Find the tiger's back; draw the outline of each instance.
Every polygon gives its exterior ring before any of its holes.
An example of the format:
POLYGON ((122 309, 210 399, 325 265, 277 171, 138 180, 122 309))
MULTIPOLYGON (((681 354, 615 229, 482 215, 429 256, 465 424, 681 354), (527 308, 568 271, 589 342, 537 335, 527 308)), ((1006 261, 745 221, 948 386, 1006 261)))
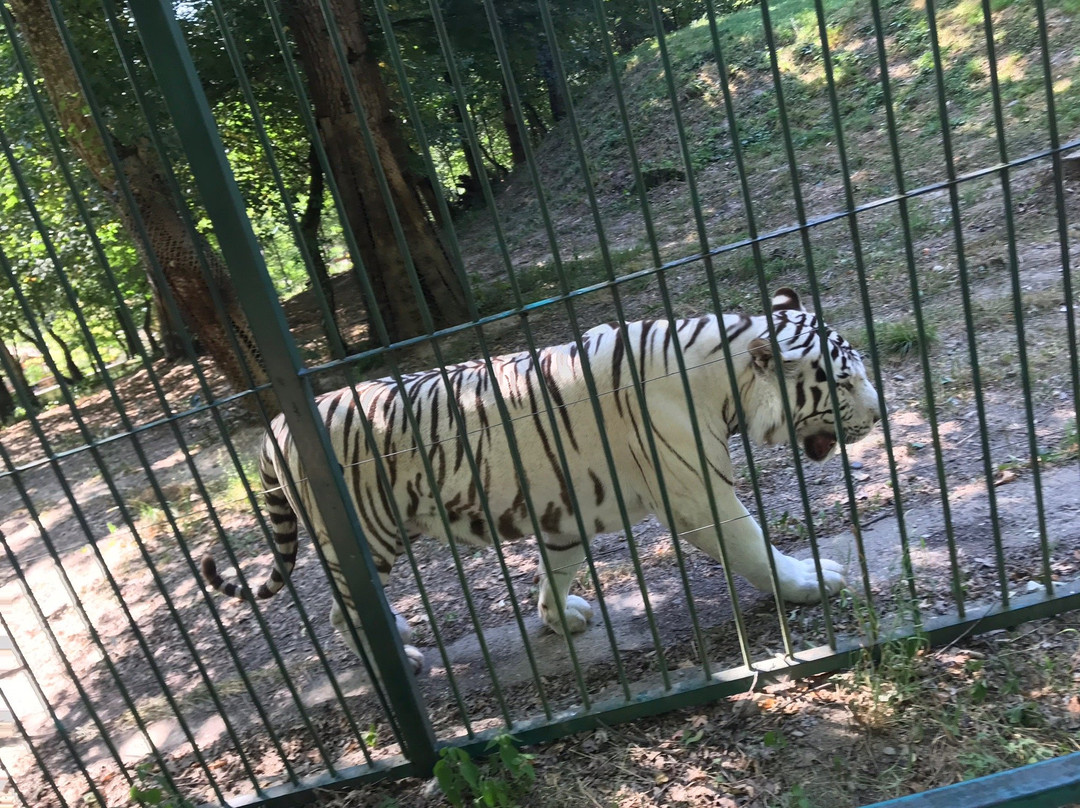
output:
MULTIPOLYGON (((495 534, 501 539, 515 539, 535 533, 594 533, 621 527, 622 519, 609 468, 616 467, 628 517, 635 522, 650 511, 648 486, 632 455, 627 438, 641 430, 642 418, 628 363, 635 350, 615 349, 625 341, 617 327, 600 325, 581 337, 597 396, 592 398, 577 343, 544 348, 535 357, 525 352, 492 358, 491 365, 479 360, 403 376, 400 386, 394 379, 378 379, 324 395, 317 401, 362 524, 378 556, 390 562, 402 550, 400 533, 487 545, 495 534), (610 463, 602 447, 606 435, 610 463)), ((283 418, 279 416, 267 437, 263 464, 279 480, 286 478, 280 463, 296 469, 298 460, 283 418), (280 459, 270 440, 281 446, 280 459)), ((664 344, 667 323, 631 323, 625 338, 648 356, 652 341, 664 344)), ((674 359, 664 362, 646 361, 636 367, 639 377, 666 388, 679 383, 671 374, 674 359)), ((309 491, 301 484, 299 491, 305 511, 313 507, 309 491)))

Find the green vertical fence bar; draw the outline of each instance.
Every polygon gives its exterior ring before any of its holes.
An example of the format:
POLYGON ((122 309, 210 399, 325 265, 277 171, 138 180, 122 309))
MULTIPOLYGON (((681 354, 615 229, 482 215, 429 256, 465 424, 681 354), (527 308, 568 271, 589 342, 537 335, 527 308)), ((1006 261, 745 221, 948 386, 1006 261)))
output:
POLYGON ((191 165, 240 298, 261 351, 284 414, 295 439, 320 510, 355 602, 368 607, 364 626, 391 703, 401 725, 403 750, 418 772, 429 772, 435 761, 434 736, 417 687, 398 639, 394 619, 378 581, 378 575, 349 501, 349 496, 313 400, 310 383, 300 375, 301 364, 270 283, 208 108, 169 3, 141 0, 131 7, 141 37, 147 44, 147 55, 191 165))
MULTIPOLYGON (((913 236, 908 207, 908 195, 900 147, 897 137, 898 127, 892 94, 885 42, 885 33, 879 0, 871 0, 871 10, 873 15, 875 44, 888 131, 890 160, 898 198, 896 202, 903 233, 905 259, 911 291, 912 306, 919 334, 926 333, 925 323, 917 274, 913 236)), ((920 356, 923 375, 924 389, 930 403, 932 434, 937 441, 934 445, 936 455, 941 456, 943 451, 936 425, 936 416, 933 404, 933 384, 930 364, 925 341, 920 342, 920 356)), ((915 595, 915 582, 911 558, 910 537, 907 530, 900 530, 900 536, 903 571, 909 594, 914 601, 915 595)), ((959 589, 954 580, 954 594, 959 594, 959 589)))
MULTIPOLYGON (((429 8, 435 23, 441 49, 447 65, 462 125, 475 161, 482 165, 483 156, 477 148, 477 136, 472 121, 472 114, 465 100, 463 88, 455 56, 437 3, 429 1, 429 8)), ((491 212, 491 220, 496 233, 500 257, 510 282, 516 312, 524 315, 527 311, 507 245, 490 180, 484 171, 479 177, 485 204, 491 212)), ((656 627, 649 596, 642 577, 640 562, 633 542, 628 543, 661 674, 667 684, 667 667, 656 627)), ((621 488, 613 474, 613 491, 626 535, 632 535, 632 527, 626 513, 626 507, 621 488)), ((538 350, 529 319, 522 315, 520 321, 530 355, 535 363, 538 350)), ((625 697, 629 697, 628 686, 621 672, 621 661, 617 653, 615 659, 625 697)), ((591 553, 587 551, 586 559, 591 577, 596 584, 597 576, 591 553)), ((498 397, 501 417, 509 418, 501 393, 498 397)), ((598 601, 602 616, 606 620, 606 604, 601 596, 598 601)), ((544 709, 550 720, 551 712, 542 694, 544 709)), ((605 442, 605 459, 610 462, 609 450, 605 442)), ((470 295, 470 305, 474 304, 470 295)))
MULTIPOLYGON (((599 409, 598 390, 587 352, 582 341, 582 330, 578 321, 573 301, 569 296, 572 286, 567 277, 552 219, 549 211, 534 149, 525 138, 522 144, 528 177, 535 192, 547 242, 558 277, 560 295, 570 324, 571 338, 577 348, 582 367, 582 374, 592 406, 605 463, 612 475, 614 493, 619 509, 647 612, 650 608, 633 538, 607 435, 599 409)), ((493 4, 485 1, 484 8, 514 120, 520 131, 527 131, 517 81, 514 75, 501 23, 493 4)), ((544 384, 540 388, 563 474, 567 476, 569 491, 574 492, 574 483, 569 477, 565 453, 550 394, 544 384)), ((580 514, 574 513, 583 536, 582 542, 585 558, 592 579, 598 582, 590 541, 583 539, 587 531, 581 523, 580 514)), ((507 260, 506 266, 511 279, 517 306, 525 311, 512 264, 507 260)), ((662 649, 657 643, 657 653, 662 675, 667 682, 667 666, 662 649)), ((609 634, 609 640, 617 666, 622 666, 614 638, 609 634)), ((637 376, 631 349, 627 354, 632 380, 637 376)), ((546 570, 550 567, 546 550, 540 542, 541 560, 546 570)), ((538 362, 535 343, 529 337, 529 350, 533 361, 538 362)), ((620 317, 620 327, 623 341, 628 345, 625 322, 620 317)), ((577 669, 576 653, 570 645, 571 661, 577 669)), ((598 601, 603 612, 606 608, 597 585, 598 601)), ((632 381, 637 392, 642 392, 640 383, 632 381)), ((569 123, 574 124, 571 101, 569 123)), ((647 407, 642 410, 643 419, 648 420, 647 407)), ((661 484, 661 496, 666 498, 665 487, 661 484)), ((576 500, 572 502, 575 512, 579 511, 576 500)), ((587 709, 589 705, 587 698, 584 703, 587 709)), ((647 427, 646 434, 652 437, 647 427)))
MULTIPOLYGON (((291 87, 300 102, 300 113, 325 176, 326 183, 341 222, 347 222, 347 217, 338 187, 320 139, 317 125, 295 63, 276 4, 271 0, 266 0, 265 5, 268 17, 291 87)), ((446 666, 448 682, 467 733, 472 734, 471 723, 446 651, 436 615, 418 569, 408 536, 402 536, 406 552, 424 609, 429 618, 433 635, 438 651, 446 666)), ((363 264, 355 237, 350 228, 345 226, 343 235, 350 254, 353 258, 359 279, 364 285, 363 264)), ((375 455, 375 470, 381 481, 386 479, 386 470, 378 455, 378 449, 366 420, 361 419, 364 425, 365 439, 375 455)), ((384 353, 381 347, 350 357, 354 361, 385 356, 392 360, 392 355, 384 353)), ((372 322, 383 343, 387 342, 382 332, 381 314, 377 310, 372 312, 372 322)), ((325 368, 314 368, 312 374, 319 372, 325 368)), ((401 377, 395 366, 394 373, 401 377)))
MULTIPOLYGON (((389 188, 366 116, 360 94, 349 67, 349 61, 328 4, 324 0, 319 4, 327 24, 334 56, 345 79, 349 100, 361 129, 365 149, 372 162, 383 203, 387 206, 397 245, 401 251, 409 281, 420 305, 421 315, 428 334, 416 338, 430 344, 437 356, 441 354, 401 222, 394 207, 389 188)), ((477 629, 477 640, 492 682, 493 692, 506 723, 511 726, 513 722, 480 625, 474 599, 465 582, 464 568, 459 548, 451 541, 450 550, 471 621, 477 629)), ((413 537, 406 531, 399 504, 390 497, 388 503, 416 581, 422 592, 423 581, 411 547, 413 537)), ((360 418, 367 443, 372 453, 373 466, 380 482, 387 490, 391 488, 379 444, 366 417, 360 418)), ((406 420, 413 439, 418 447, 425 447, 426 440, 409 396, 403 396, 402 403, 406 420)), ((389 356, 390 338, 378 309, 369 312, 377 337, 384 347, 374 350, 374 356, 389 356)), ((359 250, 349 244, 355 256, 358 279, 368 299, 375 299, 359 250)), ((419 454, 426 479, 432 490, 439 490, 429 452, 420 450, 419 454)), ((448 536, 454 532, 444 502, 436 498, 437 516, 448 536)), ((398 387, 404 387, 404 378, 395 363, 391 362, 391 376, 398 387)), ((459 698, 458 702, 468 734, 472 734, 467 711, 459 698)), ((357 412, 364 413, 355 388, 350 394, 357 412)), ((443 368, 442 381, 450 392, 453 387, 443 368)), ((437 619, 425 602, 432 619, 432 629, 436 630, 437 619)), ((452 667, 446 659, 447 678, 453 678, 452 667)), ((440 651, 446 660, 444 649, 440 643, 440 651)), ((489 527, 494 525, 489 512, 489 527)), ((352 238, 350 231, 346 226, 347 237, 352 238)))
MULTIPOLYGON (((832 366, 831 351, 825 329, 824 316, 799 173, 784 95, 775 39, 768 0, 761 0, 760 8, 765 36, 769 51, 770 70, 780 119, 782 136, 804 260, 815 310, 818 314, 818 327, 821 355, 824 362, 829 399, 834 410, 839 411, 839 401, 832 366)), ((832 620, 832 609, 824 586, 816 530, 809 512, 809 499, 806 500, 808 537, 817 571, 827 638, 830 645, 835 645, 836 640, 832 620)), ((854 501, 854 491, 845 444, 843 422, 837 418, 837 442, 844 469, 845 483, 850 501, 854 501)), ((793 421, 787 413, 789 438, 796 461, 796 474, 801 490, 807 492, 806 480, 797 448, 798 442, 793 421)), ((857 508, 851 508, 854 530, 858 535, 859 527, 857 508)))
MULTIPOLYGON (((749 177, 740 139, 739 126, 735 113, 731 86, 723 50, 720 43, 717 16, 712 0, 707 0, 706 6, 712 52, 717 65, 719 81, 739 185, 741 204, 746 221, 747 239, 759 280, 759 294, 764 301, 768 296, 762 277, 764 264, 761 254, 761 240, 749 183, 749 177)), ((774 599, 785 652, 791 654, 794 650, 786 613, 780 597, 775 563, 770 552, 769 558, 772 583, 776 592, 774 599)), ((753 449, 746 426, 746 415, 740 397, 736 396, 735 401, 741 441, 751 479, 756 479, 757 475, 753 449)), ((765 504, 759 487, 754 485, 754 503, 761 517, 761 525, 764 541, 771 542, 765 504)), ((710 288, 714 308, 719 311, 721 307, 715 283, 710 288)), ((726 359, 729 377, 734 377, 730 361, 726 359)), ((775 334, 771 329, 769 337, 775 351, 775 334)))
MULTIPOLYGON (((1049 132, 1051 149, 1050 155, 1053 168, 1053 181, 1058 228, 1058 238, 1062 272, 1066 326, 1070 347, 1070 363, 1075 424, 1080 430, 1080 362, 1077 357, 1080 352, 1080 341, 1077 330, 1077 314, 1072 271, 1072 260, 1069 247, 1068 220, 1066 209, 1062 156, 1063 147, 1058 126, 1052 76, 1051 47, 1048 38, 1048 25, 1044 0, 1036 0, 1042 74, 1047 107, 1047 124, 1049 132)), ((1074 138, 1069 148, 1080 148, 1080 138, 1074 138)), ((1077 460, 1080 467, 1080 447, 1078 447, 1077 460)))

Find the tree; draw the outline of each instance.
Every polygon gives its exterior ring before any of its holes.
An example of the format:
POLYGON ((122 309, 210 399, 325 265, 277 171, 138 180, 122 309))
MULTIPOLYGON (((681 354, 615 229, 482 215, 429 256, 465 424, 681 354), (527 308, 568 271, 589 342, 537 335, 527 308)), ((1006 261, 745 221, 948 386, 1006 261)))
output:
MULTIPOLYGON (((28 382, 21 363, 8 348, 5 341, 0 340, 0 357, 2 357, 4 375, 10 374, 11 383, 20 400, 32 409, 40 408, 40 404, 35 393, 28 382)), ((4 420, 15 412, 13 406, 11 413, 0 420, 4 420)))
MULTIPOLYGON (((368 157, 362 127, 350 96, 348 80, 340 68, 318 0, 283 0, 283 7, 309 87, 322 142, 351 228, 374 295, 366 302, 370 311, 378 309, 392 342, 424 333, 419 301, 409 280, 406 260, 396 238, 389 209, 380 190, 376 167, 368 157)), ((379 160, 423 294, 437 329, 464 321, 467 311, 462 281, 448 257, 422 198, 417 176, 409 169, 410 152, 400 125, 391 108, 389 96, 372 48, 359 3, 342 0, 330 0, 329 5, 345 51, 350 71, 379 160)))
MULTIPOLYGON (((245 364, 255 384, 268 380, 258 351, 222 260, 202 235, 187 227, 173 199, 156 155, 139 139, 125 140, 114 131, 101 131, 90 114, 87 100, 47 0, 10 0, 10 6, 27 48, 37 68, 69 146, 77 154, 103 192, 117 201, 120 218, 148 266, 155 257, 170 289, 189 326, 235 391, 249 387, 245 364), (119 168, 134 200, 134 210, 128 206, 106 147, 107 141, 119 159, 119 168), (219 318, 202 267, 207 267, 221 301, 226 322, 219 318), (235 331, 239 351, 235 350, 228 329, 235 331)), ((271 395, 263 400, 273 410, 278 405, 271 395)))

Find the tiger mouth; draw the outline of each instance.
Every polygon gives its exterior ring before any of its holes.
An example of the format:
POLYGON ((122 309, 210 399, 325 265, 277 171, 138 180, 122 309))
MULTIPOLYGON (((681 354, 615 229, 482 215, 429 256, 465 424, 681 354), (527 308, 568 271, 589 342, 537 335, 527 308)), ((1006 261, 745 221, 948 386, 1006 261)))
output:
POLYGON ((805 452, 808 457, 817 462, 825 460, 836 445, 837 441, 836 436, 830 433, 823 432, 807 436, 803 441, 803 447, 805 452))

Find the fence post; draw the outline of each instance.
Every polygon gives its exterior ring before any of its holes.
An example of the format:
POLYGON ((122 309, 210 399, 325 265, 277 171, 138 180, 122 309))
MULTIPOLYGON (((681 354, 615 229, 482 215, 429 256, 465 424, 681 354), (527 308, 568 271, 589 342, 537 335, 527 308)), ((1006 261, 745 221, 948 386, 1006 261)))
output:
POLYGON ((361 610, 362 623, 398 725, 402 749, 417 774, 428 775, 436 761, 435 736, 415 680, 401 646, 393 618, 327 434, 315 406, 313 392, 269 276, 206 99, 169 0, 133 0, 131 10, 148 59, 185 152, 244 311, 296 445, 320 513, 330 537, 354 602, 369 607, 361 610))

